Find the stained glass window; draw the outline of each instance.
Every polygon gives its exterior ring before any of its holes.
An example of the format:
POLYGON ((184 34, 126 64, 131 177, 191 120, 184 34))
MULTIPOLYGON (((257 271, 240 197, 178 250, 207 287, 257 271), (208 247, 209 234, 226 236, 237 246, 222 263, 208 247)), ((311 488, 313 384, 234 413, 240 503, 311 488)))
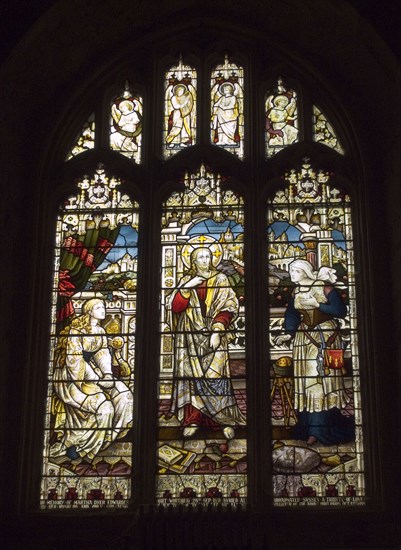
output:
POLYGON ((297 95, 294 90, 288 89, 284 86, 283 81, 279 78, 277 87, 268 94, 265 101, 265 135, 266 153, 269 158, 287 146, 298 141, 298 122, 297 95))
POLYGON ((161 278, 162 286, 160 304, 161 351, 159 381, 159 425, 157 493, 157 502, 168 504, 212 504, 245 502, 247 490, 247 449, 245 371, 244 255, 243 245, 244 225, 243 202, 240 196, 223 186, 220 176, 211 173, 202 165, 198 173, 185 176, 183 191, 173 193, 164 204, 162 226, 162 259, 161 278))
MULTIPOLYGON (((292 169, 283 178, 284 184, 269 198, 267 226, 269 298, 269 356, 273 505, 279 507, 364 505, 366 501, 364 470, 354 262, 350 196, 332 173, 316 170, 306 157, 299 169, 292 169)), ((159 317, 151 319, 160 331, 157 384, 158 436, 152 451, 157 466, 155 502, 166 506, 247 504, 248 441, 245 348, 244 252, 244 201, 226 178, 201 164, 199 170, 185 175, 162 204, 159 317)), ((82 177, 75 192, 61 207, 57 221, 49 376, 41 496, 41 508, 132 508, 132 451, 138 221, 138 205, 120 190, 120 181, 108 176, 101 164, 92 177, 82 177)), ((213 67, 204 83, 194 67, 180 59, 163 74, 163 111, 153 127, 162 129, 163 157, 167 159, 197 144, 200 123, 207 139, 239 159, 244 159, 244 69, 226 55, 223 62, 213 67), (210 90, 210 113, 204 118, 209 99, 201 106, 198 91, 210 90)), ((313 121, 304 119, 297 91, 280 77, 258 98, 259 112, 264 107, 264 151, 268 164, 277 153, 284 160, 287 146, 298 147, 307 123, 306 135, 344 155, 332 125, 320 109, 313 105, 313 121)), ((143 101, 126 81, 124 89, 104 109, 110 148, 137 163, 141 163, 143 101)), ((68 158, 94 147, 94 115, 90 115, 68 158)), ((251 303, 255 321, 266 314, 265 304, 251 303)), ((143 196, 157 204, 151 184, 143 196)), ((249 244, 256 253, 259 241, 256 234, 249 244)), ((257 200, 252 184, 249 188, 250 201, 257 200)), ((253 371, 257 383, 263 379, 257 369, 253 371)), ((237 159, 221 153, 230 165, 237 159)), ((256 363, 265 363, 256 350, 256 363)), ((145 429, 149 435, 154 418, 145 429)))
POLYGON ((183 64, 181 58, 179 63, 168 71, 165 78, 164 134, 164 156, 167 158, 184 149, 196 143, 196 116, 197 100, 196 96, 197 90, 197 78, 195 69, 188 65, 183 64))
POLYGON ((336 183, 334 174, 314 169, 308 159, 304 159, 301 170, 292 170, 285 175, 286 186, 274 194, 268 203, 268 248, 270 319, 269 324, 271 387, 271 410, 273 441, 272 461, 274 474, 274 504, 278 506, 310 506, 359 505, 365 503, 364 473, 359 362, 358 357, 355 276, 350 195, 336 183))
POLYGON ((95 144, 95 116, 93 112, 85 122, 81 130, 75 140, 72 148, 69 152, 67 156, 66 160, 69 160, 74 157, 86 151, 94 148, 95 144))
POLYGON ((226 55, 224 63, 217 65, 212 72, 211 77, 211 142, 235 155, 241 159, 244 157, 244 79, 243 68, 230 61, 226 55))
POLYGON ((77 191, 61 206, 57 221, 50 345, 49 377, 41 490, 41 508, 123 508, 128 506, 131 498, 133 399, 136 300, 138 220, 138 205, 119 190, 120 181, 108 177, 103 166, 99 165, 93 177, 85 177, 78 182, 77 191))
POLYGON ((313 108, 313 138, 315 142, 322 143, 335 150, 340 154, 344 154, 344 151, 331 124, 326 117, 318 107, 314 105, 313 108))
POLYGON ((142 129, 143 101, 141 97, 137 94, 131 92, 128 81, 126 82, 124 91, 117 97, 113 101, 111 105, 110 126, 110 147, 127 157, 136 163, 140 163, 141 159, 142 129))

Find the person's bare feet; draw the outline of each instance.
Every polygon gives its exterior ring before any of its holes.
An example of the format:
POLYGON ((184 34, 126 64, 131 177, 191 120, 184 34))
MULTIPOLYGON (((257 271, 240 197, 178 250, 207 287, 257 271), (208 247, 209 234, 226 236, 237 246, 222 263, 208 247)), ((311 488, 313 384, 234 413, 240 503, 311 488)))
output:
POLYGON ((318 441, 316 437, 314 436, 309 436, 308 440, 307 441, 307 445, 312 445, 318 441))

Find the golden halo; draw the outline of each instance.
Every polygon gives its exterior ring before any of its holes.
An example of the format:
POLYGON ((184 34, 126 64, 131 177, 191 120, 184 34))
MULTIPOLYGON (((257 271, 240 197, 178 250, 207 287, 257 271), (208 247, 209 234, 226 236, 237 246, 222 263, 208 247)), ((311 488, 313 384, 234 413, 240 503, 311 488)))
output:
POLYGON ((221 261, 223 257, 223 253, 222 246, 212 237, 208 235, 202 235, 191 238, 183 247, 181 251, 181 257, 184 265, 188 268, 190 268, 191 255, 193 251, 198 248, 207 248, 211 251, 212 259, 212 264, 215 269, 221 261))

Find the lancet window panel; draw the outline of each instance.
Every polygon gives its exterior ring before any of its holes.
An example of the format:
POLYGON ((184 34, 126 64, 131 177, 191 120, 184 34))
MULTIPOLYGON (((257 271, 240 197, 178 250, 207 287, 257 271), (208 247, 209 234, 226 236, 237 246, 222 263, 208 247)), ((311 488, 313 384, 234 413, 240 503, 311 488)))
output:
POLYGON ((157 502, 165 504, 190 504, 245 503, 247 492, 247 439, 246 416, 244 266, 244 215, 242 198, 222 184, 220 176, 211 173, 202 165, 199 172, 184 177, 185 190, 173 193, 163 205, 160 316, 161 342, 159 380, 159 437, 157 453, 157 502))
POLYGON ((120 181, 108 176, 103 166, 99 165, 93 177, 84 177, 78 182, 76 192, 60 208, 57 221, 51 319, 50 352, 40 504, 42 509, 59 509, 127 508, 131 501, 132 447, 137 265, 138 257, 138 204, 119 191, 120 181))
POLYGON ((300 170, 292 170, 285 175, 286 186, 273 195, 268 203, 269 330, 271 387, 270 391, 273 446, 272 454, 274 506, 320 506, 362 505, 366 504, 357 328, 354 255, 350 196, 336 182, 334 174, 314 169, 308 158, 304 160, 300 170))
POLYGON ((218 65, 212 70, 211 77, 211 143, 227 151, 241 159, 244 159, 244 72, 243 68, 230 61, 227 55, 223 63, 218 65))

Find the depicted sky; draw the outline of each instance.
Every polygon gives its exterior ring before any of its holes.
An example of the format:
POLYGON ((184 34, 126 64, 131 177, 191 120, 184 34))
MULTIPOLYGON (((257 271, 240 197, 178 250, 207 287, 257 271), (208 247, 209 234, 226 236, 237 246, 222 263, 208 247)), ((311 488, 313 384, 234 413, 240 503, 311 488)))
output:
POLYGON ((235 238, 244 232, 243 226, 239 224, 233 220, 226 220, 222 222, 217 222, 213 220, 204 220, 198 223, 191 228, 188 233, 189 235, 194 236, 205 234, 208 234, 217 239, 219 239, 221 234, 225 232, 229 227, 235 238))
POLYGON ((101 271, 108 267, 111 263, 115 263, 120 260, 128 253, 133 258, 137 257, 138 251, 137 247, 138 235, 137 230, 128 225, 126 225, 121 227, 117 238, 115 244, 97 270, 101 271))
POLYGON ((277 239, 284 233, 286 233, 289 242, 300 244, 298 245, 303 246, 300 242, 301 233, 298 229, 291 225, 287 222, 281 221, 277 221, 272 223, 269 227, 268 232, 273 231, 277 239))
MULTIPOLYGON (((301 231, 287 222, 281 221, 276 221, 271 224, 268 229, 268 233, 272 231, 274 232, 276 238, 278 238, 284 233, 286 233, 288 241, 293 244, 305 248, 302 242, 300 239, 301 235, 301 231)), ((344 236, 342 232, 334 229, 331 233, 331 236, 335 242, 337 247, 341 248, 345 250, 346 249, 346 245, 344 236)))

